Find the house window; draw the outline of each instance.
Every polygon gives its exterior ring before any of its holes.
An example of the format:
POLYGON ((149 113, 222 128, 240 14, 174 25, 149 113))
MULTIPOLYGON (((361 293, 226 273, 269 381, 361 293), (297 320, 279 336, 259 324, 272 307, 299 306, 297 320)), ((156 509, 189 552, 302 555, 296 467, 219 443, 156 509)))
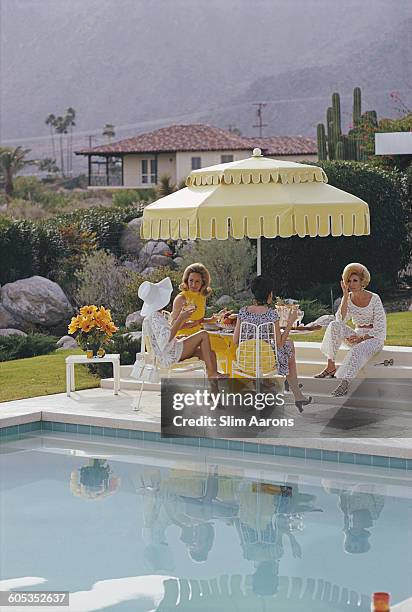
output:
POLYGON ((201 157, 192 157, 191 160, 191 166, 192 170, 196 170, 201 168, 201 157))
POLYGON ((157 159, 152 159, 148 160, 144 158, 141 162, 141 180, 142 184, 157 184, 157 159))
POLYGON ((222 155, 221 156, 221 163, 229 163, 234 161, 234 157, 233 154, 224 154, 222 155))

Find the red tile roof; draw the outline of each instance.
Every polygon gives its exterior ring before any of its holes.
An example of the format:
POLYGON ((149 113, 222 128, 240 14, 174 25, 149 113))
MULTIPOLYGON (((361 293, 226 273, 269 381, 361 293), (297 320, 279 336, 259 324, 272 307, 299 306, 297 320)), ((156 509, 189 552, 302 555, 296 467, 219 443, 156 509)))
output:
POLYGON ((251 144, 251 148, 257 147, 261 148, 264 155, 280 155, 317 154, 317 143, 316 139, 299 136, 273 136, 264 138, 254 137, 248 137, 247 140, 249 140, 251 144))
POLYGON ((242 137, 220 128, 202 124, 192 124, 190 125, 174 125, 139 135, 110 144, 77 150, 76 154, 88 155, 93 154, 155 153, 168 152, 202 151, 241 150, 251 151, 256 147, 261 148, 264 155, 289 155, 314 154, 318 151, 315 139, 298 136, 294 137, 288 136, 276 136, 264 138, 254 137, 242 137))
POLYGON ((115 143, 83 149, 76 151, 77 154, 134 153, 145 153, 150 152, 154 153, 167 152, 230 150, 248 150, 250 146, 250 141, 228 131, 219 128, 201 124, 175 125, 159 129, 155 131, 135 136, 115 143))

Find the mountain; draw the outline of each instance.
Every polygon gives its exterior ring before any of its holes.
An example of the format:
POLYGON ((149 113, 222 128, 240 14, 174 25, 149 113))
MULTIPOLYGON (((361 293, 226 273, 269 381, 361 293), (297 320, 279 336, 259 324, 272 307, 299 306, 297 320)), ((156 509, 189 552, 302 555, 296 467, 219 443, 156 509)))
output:
POLYGON ((0 7, 0 139, 3 144, 24 144, 32 147, 34 155, 50 155, 50 146, 45 119, 49 113, 62 114, 69 105, 77 109, 75 146, 85 146, 89 134, 97 135, 93 143, 102 142, 101 131, 105 123, 115 124, 117 139, 173 123, 207 122, 223 127, 234 124, 249 136, 257 132, 253 128, 255 108, 252 102, 269 101, 263 112, 268 134, 313 134, 317 122, 323 119, 332 91, 339 90, 348 113, 352 86, 360 85, 364 94, 364 108, 375 108, 382 114, 390 111, 388 91, 394 89, 404 90, 411 81, 406 50, 410 42, 412 6, 409 0, 397 0, 396 5, 386 0, 226 0, 67 0, 2 0, 0 7))
POLYGON ((412 17, 401 23, 396 29, 385 33, 374 42, 364 47, 348 49, 345 55, 336 62, 320 66, 311 66, 304 69, 290 70, 281 74, 257 79, 240 95, 232 100, 232 106, 236 111, 236 120, 231 112, 210 114, 206 119, 220 125, 232 122, 245 133, 250 132, 253 116, 253 103, 259 100, 268 104, 263 110, 263 121, 269 125, 264 130, 264 134, 290 134, 315 136, 317 123, 326 121, 326 108, 331 105, 331 94, 336 91, 340 93, 342 112, 342 125, 346 131, 352 120, 353 87, 360 86, 362 90, 362 110, 376 109, 379 117, 396 116, 396 109, 390 95, 391 91, 398 91, 406 102, 412 107, 412 64, 411 59, 412 37, 412 17))

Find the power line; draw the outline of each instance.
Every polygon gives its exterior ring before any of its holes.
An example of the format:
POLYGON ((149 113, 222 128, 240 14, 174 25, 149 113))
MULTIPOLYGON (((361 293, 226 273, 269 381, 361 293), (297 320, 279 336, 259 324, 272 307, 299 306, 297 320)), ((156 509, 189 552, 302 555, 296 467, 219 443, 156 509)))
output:
POLYGON ((263 127, 267 127, 268 124, 263 123, 263 117, 262 113, 263 109, 267 106, 267 103, 259 102, 252 104, 257 107, 256 112, 257 123, 252 127, 260 129, 259 130, 259 137, 262 137, 263 127))
MULTIPOLYGON (((212 106, 196 112, 170 116, 164 116, 157 119, 143 121, 116 126, 116 132, 123 131, 139 128, 161 127, 175 121, 200 119, 206 115, 216 112, 221 112, 229 110, 233 111, 240 108, 249 107, 251 103, 249 100, 245 102, 232 103, 225 105, 220 105, 212 106)), ((265 101, 265 106, 274 106, 282 104, 287 104, 311 101, 330 101, 330 94, 301 97, 285 98, 265 101)), ((28 136, 3 140, 2 144, 10 144, 22 142, 37 142, 50 140, 50 135, 44 135, 42 136, 28 136)), ((73 131, 73 137, 80 138, 89 136, 90 132, 99 132, 100 127, 94 127, 79 131, 73 131)), ((394 90, 390 89, 377 89, 375 90, 362 90, 363 97, 383 93, 389 94, 394 90)), ((341 94, 341 99, 350 99, 352 94, 341 94)), ((407 89, 396 89, 400 93, 408 91, 407 89)), ((263 103, 257 102, 251 102, 256 105, 263 103)))

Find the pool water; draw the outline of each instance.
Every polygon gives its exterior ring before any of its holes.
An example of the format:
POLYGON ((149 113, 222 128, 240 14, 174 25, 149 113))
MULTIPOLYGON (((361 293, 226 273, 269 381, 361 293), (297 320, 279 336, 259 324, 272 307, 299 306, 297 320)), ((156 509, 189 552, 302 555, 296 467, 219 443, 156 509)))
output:
POLYGON ((63 590, 71 592, 69 608, 76 612, 91 610, 145 611, 154 610, 259 610, 304 611, 370 610, 370 593, 378 590, 391 591, 393 603, 412 596, 412 481, 407 472, 369 467, 338 465, 287 458, 250 456, 211 449, 185 449, 174 445, 102 439, 64 434, 36 435, 0 444, 0 590, 63 590))

